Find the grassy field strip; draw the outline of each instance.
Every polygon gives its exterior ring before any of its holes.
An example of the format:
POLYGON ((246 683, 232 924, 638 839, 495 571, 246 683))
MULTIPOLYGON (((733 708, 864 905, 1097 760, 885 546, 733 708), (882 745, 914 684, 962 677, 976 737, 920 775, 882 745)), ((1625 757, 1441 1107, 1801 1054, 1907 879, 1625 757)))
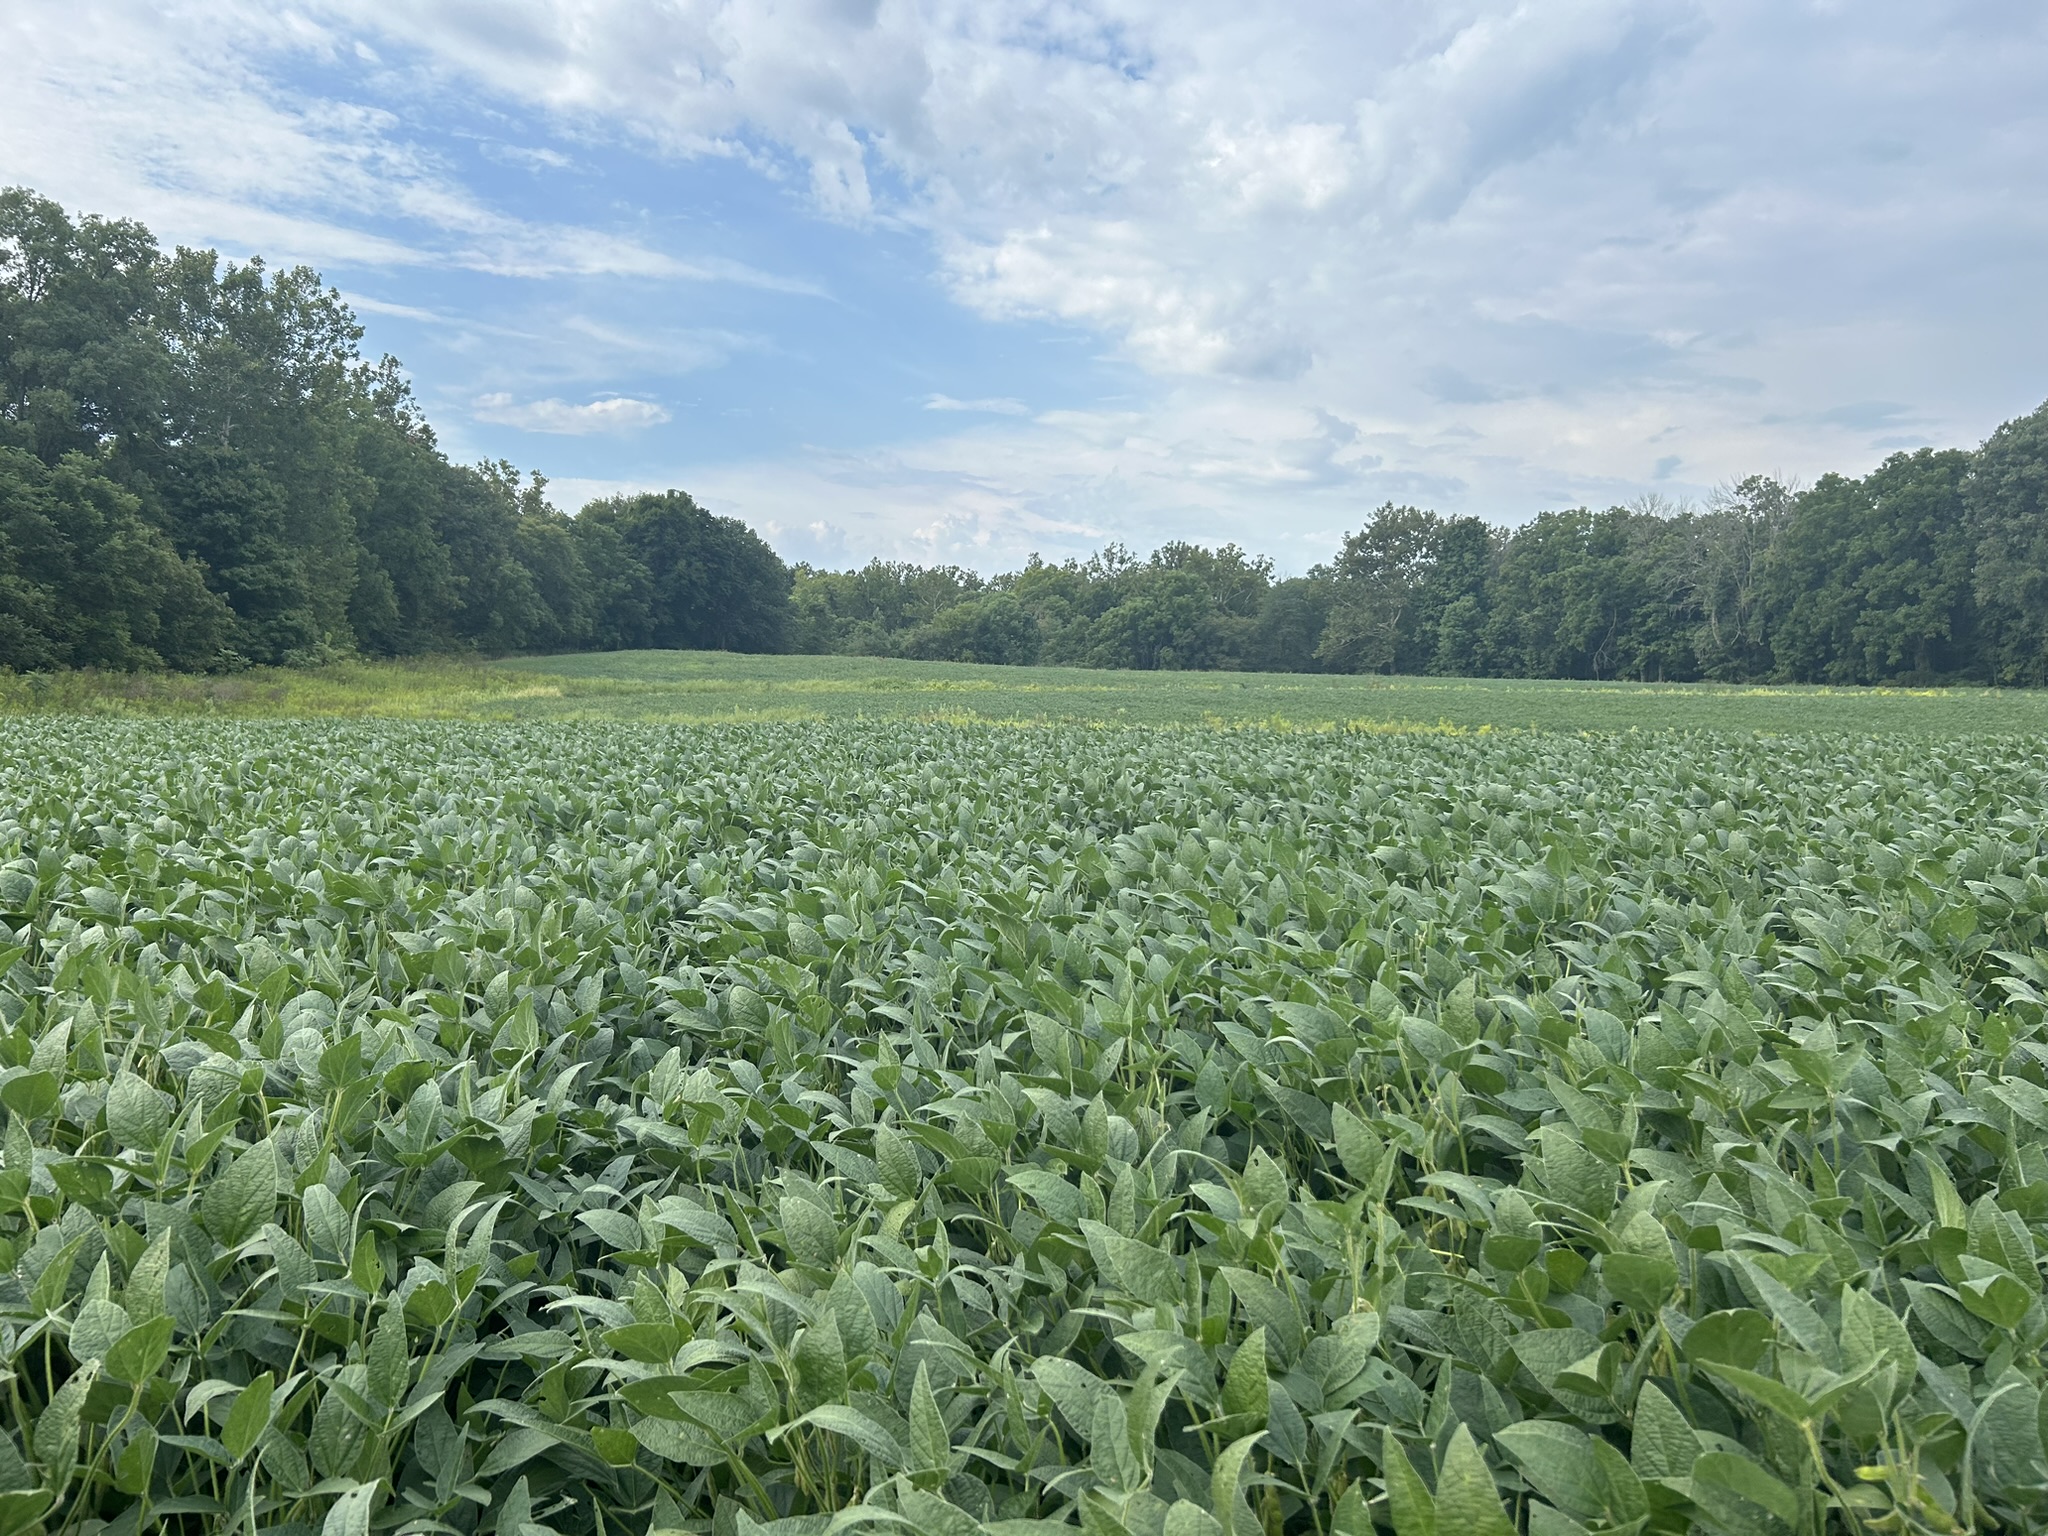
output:
POLYGON ((1159 673, 975 666, 847 657, 767 657, 698 652, 631 652, 481 662, 452 660, 345 664, 310 670, 261 670, 221 677, 73 673, 0 677, 0 710, 19 712, 298 718, 346 717, 788 722, 850 718, 1067 722, 1284 728, 1616 731, 1685 729, 1921 735, 2048 733, 2048 693, 1991 690, 1786 688, 1221 673, 1159 673))

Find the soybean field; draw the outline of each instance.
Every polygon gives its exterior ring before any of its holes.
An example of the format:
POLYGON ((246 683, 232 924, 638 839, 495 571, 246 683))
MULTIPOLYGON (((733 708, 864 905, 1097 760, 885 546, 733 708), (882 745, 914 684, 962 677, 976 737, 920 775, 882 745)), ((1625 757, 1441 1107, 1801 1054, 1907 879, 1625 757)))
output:
POLYGON ((861 719, 742 724, 16 718, 0 756, 0 1532, 824 1536, 858 1528, 936 1536, 1791 1536, 2048 1528, 2041 1257, 2048 1234, 2048 760, 2041 735, 1283 731, 861 719))

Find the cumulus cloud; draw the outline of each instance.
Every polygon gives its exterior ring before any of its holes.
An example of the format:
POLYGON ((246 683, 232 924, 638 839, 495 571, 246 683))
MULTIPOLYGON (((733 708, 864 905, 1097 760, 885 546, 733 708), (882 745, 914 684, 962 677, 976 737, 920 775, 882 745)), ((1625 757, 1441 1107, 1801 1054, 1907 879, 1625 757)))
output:
POLYGON ((2028 85, 2048 59, 2042 12, 2017 0, 1935 8, 1891 0, 1858 9, 1684 0, 1564 0, 1540 7, 1489 0, 1375 13, 1372 26, 1335 2, 1255 12, 1214 0, 1177 4, 762 3, 726 0, 684 9, 522 1, 492 11, 330 0, 323 25, 372 34, 440 72, 673 153, 787 157, 831 216, 908 218, 931 231, 958 297, 991 315, 1049 315, 1100 329, 1156 373, 1286 380, 1360 356, 1406 365, 1400 389, 1431 364, 1479 378, 1522 372, 1503 392, 1631 383, 1629 365, 1579 355, 1601 332, 1690 337, 1660 360, 1700 372, 1745 352, 1743 324, 1839 321, 1881 293, 1919 312, 1945 309, 1964 283, 1934 280, 1938 261, 1998 226, 1989 250, 2011 250, 2040 200, 1999 198, 1997 187, 2037 186, 2043 100, 2028 85), (1907 286, 1866 282, 1876 266, 1907 286))
POLYGON ((476 419, 532 432, 569 436, 633 433, 671 420, 670 412, 656 403, 625 397, 607 397, 580 404, 549 398, 520 402, 507 392, 496 392, 477 397, 471 410, 476 419))
MULTIPOLYGON (((811 294, 815 287, 723 257, 696 257, 656 248, 624 232, 510 215, 466 184, 389 109, 293 89, 292 71, 356 58, 390 73, 341 12, 285 10, 224 0, 152 5, 143 0, 29 0, 0 14, 0 49, 9 60, 9 90, 0 96, 0 173, 99 211, 141 217, 174 237, 220 242, 280 259, 390 267, 441 266, 516 278, 606 277, 730 283, 811 294)), ((556 150, 503 148, 543 165, 562 158, 556 150)))
MULTIPOLYGON (((550 144, 493 147, 496 158, 546 168, 603 151, 658 166, 714 160, 764 180, 826 224, 913 240, 943 291, 973 317, 1071 328, 1138 381, 1114 403, 973 373, 975 396, 907 395, 908 422, 860 451, 758 453, 745 465, 678 450, 675 474, 803 540, 829 497, 830 543, 971 556, 1107 531, 1239 534, 1263 548, 1329 534, 1387 495, 1510 517, 1558 503, 1693 493, 1743 472, 1859 469, 1888 443, 1972 440, 2045 394, 2037 254, 2048 237, 2048 12, 2027 0, 1874 0, 1859 6, 1765 0, 1464 0, 1360 10, 1343 0, 1251 8, 1224 0, 622 0, 507 0, 487 8, 402 0, 309 0, 288 10, 236 0, 22 0, 0 16, 13 87, 0 104, 6 174, 80 202, 313 258, 401 269, 459 266, 512 281, 733 284, 772 297, 806 287, 759 264, 664 248, 627 209, 605 229, 503 205, 464 179, 395 101, 531 129, 550 144)), ((550 377, 478 410, 493 421, 615 421, 647 402, 515 401, 570 385, 550 377)), ((705 332, 662 367, 716 369, 743 349, 705 332)), ((797 368, 808 340, 793 325, 771 340, 797 368)), ((620 204, 662 197, 656 168, 620 204)))

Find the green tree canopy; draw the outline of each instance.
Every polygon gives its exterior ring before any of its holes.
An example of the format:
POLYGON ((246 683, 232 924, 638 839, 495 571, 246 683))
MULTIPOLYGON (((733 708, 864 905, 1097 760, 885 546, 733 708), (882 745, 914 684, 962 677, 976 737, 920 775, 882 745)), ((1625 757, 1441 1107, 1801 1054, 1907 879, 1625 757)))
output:
POLYGON ((2048 403, 2026 416, 2003 424, 1977 453, 1966 476, 1963 493, 1972 544, 1972 593, 1981 612, 1980 642, 1989 680, 2033 686, 2048 685, 2048 403))
POLYGON ((711 513, 681 490, 600 499, 570 517, 548 502, 546 482, 507 463, 452 464, 392 359, 363 356, 363 331, 344 300, 313 271, 162 248, 138 222, 82 216, 20 188, 0 192, 0 666, 215 667, 459 650, 489 654, 659 647, 858 653, 994 663, 1852 683, 1960 681, 2048 686, 2048 405, 2000 427, 1982 447, 1896 454, 1863 477, 1829 474, 1804 491, 1751 476, 1696 509, 1659 503, 1549 509, 1513 529, 1389 501, 1368 514, 1327 564, 1291 579, 1237 546, 1171 539, 1145 558, 1116 543, 1085 559, 1031 560, 1006 575, 877 560, 858 570, 789 569, 743 521, 711 513))
POLYGON ((393 359, 364 359, 361 327, 339 295, 308 268, 224 263, 211 251, 165 251, 135 222, 80 218, 22 188, 0 193, 0 502, 1 665, 214 666, 473 648, 487 653, 661 644, 774 650, 786 642, 789 575, 770 549, 742 524, 705 513, 680 492, 602 503, 572 520, 546 502, 545 483, 506 464, 456 465, 445 459, 393 359))

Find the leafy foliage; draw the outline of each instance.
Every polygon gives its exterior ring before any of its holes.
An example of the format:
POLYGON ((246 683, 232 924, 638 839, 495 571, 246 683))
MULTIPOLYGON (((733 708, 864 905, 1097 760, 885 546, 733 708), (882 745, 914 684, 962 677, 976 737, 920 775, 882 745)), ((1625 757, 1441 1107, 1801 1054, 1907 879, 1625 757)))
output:
POLYGON ((733 728, 15 721, 0 769, 0 1369, 0 1529, 657 1531, 814 1536, 858 1523, 963 1536, 1278 1536, 1454 1533, 2035 1529, 2048 1519, 2040 1246, 2048 1231, 2048 888, 2039 743, 1682 735, 1443 738, 855 724, 733 728))
POLYGON ((1086 561, 1038 562, 996 578, 876 562, 860 572, 796 571, 798 649, 974 662, 1043 662, 1151 670, 1255 670, 1675 682, 1705 680, 1825 683, 2042 683, 2048 625, 2048 407, 2001 427, 1979 451, 1897 453, 1863 479, 1830 474, 1801 494, 1760 476, 1723 491, 1703 510, 1660 504, 1548 511, 1511 530, 1389 502, 1346 538, 1333 563, 1276 583, 1270 563, 1235 548, 1168 544, 1143 561, 1114 545, 1086 561), (995 642, 987 619, 994 604, 1019 621, 995 642))
POLYGON ((160 253, 146 228, 128 221, 70 220, 56 204, 17 188, 0 192, 0 665, 235 670, 249 662, 302 664, 339 655, 399 656, 466 648, 494 652, 657 645, 773 650, 784 647, 790 572, 744 523, 709 514, 681 493, 609 499, 570 519, 546 503, 544 483, 502 464, 456 467, 440 453, 392 358, 371 364, 358 354, 363 332, 346 304, 309 269, 221 264, 212 252, 160 253))

